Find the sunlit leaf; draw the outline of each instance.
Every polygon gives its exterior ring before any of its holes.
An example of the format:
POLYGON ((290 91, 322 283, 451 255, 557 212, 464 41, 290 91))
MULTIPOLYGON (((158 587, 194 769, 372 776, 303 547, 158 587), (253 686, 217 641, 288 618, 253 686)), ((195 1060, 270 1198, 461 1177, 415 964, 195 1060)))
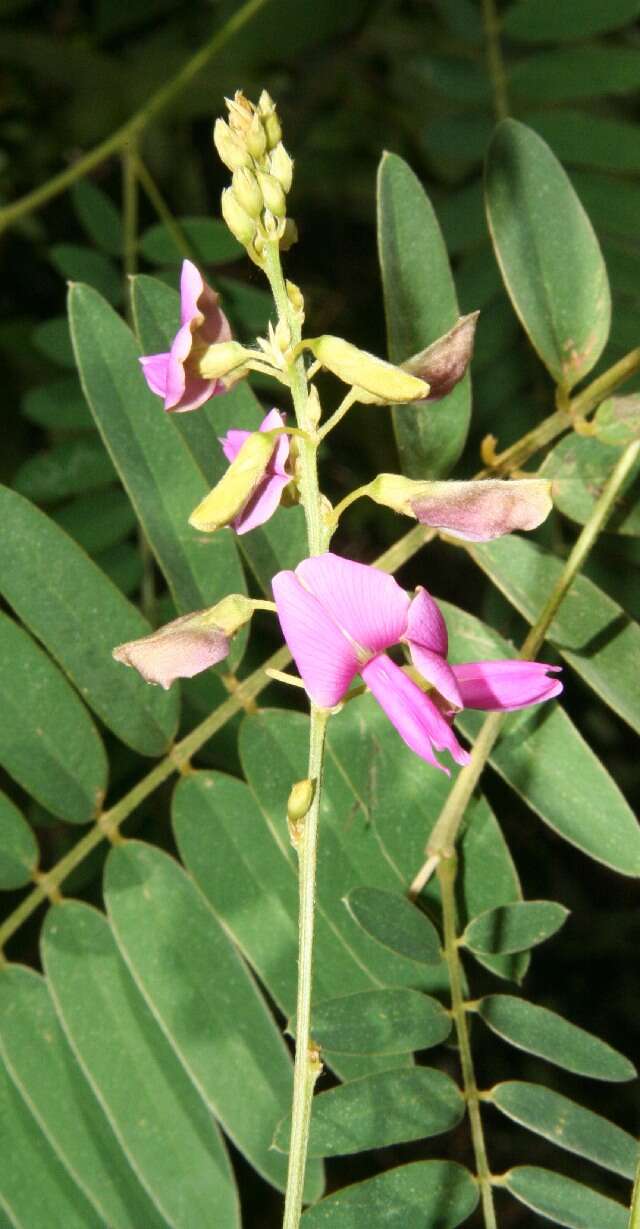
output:
POLYGON ((558 1225, 566 1226, 570 1229, 628 1229, 628 1211, 620 1204, 563 1175, 536 1166, 518 1166, 508 1172, 503 1181, 507 1189, 521 1202, 558 1225))
MULTIPOLYGON (((553 482, 552 492, 555 506, 565 515, 583 526, 591 515, 595 505, 620 457, 620 448, 603 442, 599 439, 571 433, 559 442, 547 456, 539 472, 553 482)), ((607 531, 640 537, 640 460, 632 468, 615 504, 613 511, 606 524, 607 531)))
MULTIPOLYGON (((318 1002, 313 1006, 311 1026, 314 1039, 322 1049, 330 1052, 360 1054, 400 1054, 436 1046, 450 1034, 452 1024, 450 1016, 436 999, 407 988, 362 991, 318 1002)), ((295 1020, 291 1026, 295 1032, 295 1020)))
POLYGON ((6 794, 0 791, 0 891, 18 888, 28 883, 37 867, 38 861, 38 846, 32 830, 20 811, 6 794))
POLYGON ((370 1179, 344 1188, 305 1212, 301 1221, 305 1229, 368 1229, 383 1217, 385 1229, 452 1229, 469 1217, 479 1201, 477 1186, 469 1171, 454 1162, 433 1160, 414 1162, 389 1170, 370 1179))
POLYGON ((553 1011, 510 995, 489 995, 479 1001, 477 1008, 478 1013, 491 1030, 516 1047, 537 1055, 569 1071, 599 1079, 613 1081, 625 1081, 633 1078, 636 1073, 632 1063, 601 1039, 571 1023, 553 1011))
POLYGON ((419 963, 436 964, 441 961, 442 955, 439 936, 434 926, 424 914, 404 896, 374 888, 360 887, 352 890, 344 902, 359 925, 371 936, 390 950, 419 963))
POLYGON ((568 910, 554 901, 524 901, 498 907, 479 915, 467 925, 461 940, 473 953, 492 954, 507 953, 525 950, 544 942, 562 926, 568 915, 568 910))

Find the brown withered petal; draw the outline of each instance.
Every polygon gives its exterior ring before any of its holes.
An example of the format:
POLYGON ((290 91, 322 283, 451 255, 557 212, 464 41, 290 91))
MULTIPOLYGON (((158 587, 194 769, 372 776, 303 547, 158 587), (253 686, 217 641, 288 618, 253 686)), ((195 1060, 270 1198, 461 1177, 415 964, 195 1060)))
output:
POLYGON ((437 339, 427 347, 401 364, 404 370, 422 379, 430 385, 429 401, 436 401, 447 395, 464 376, 473 354, 476 326, 480 312, 476 312, 460 317, 454 326, 444 335, 437 339))
POLYGON ((229 654, 230 640, 219 627, 205 625, 201 617, 208 612, 195 612, 176 619, 146 637, 120 645, 113 650, 113 657, 123 664, 134 667, 148 683, 157 684, 166 689, 178 678, 190 678, 222 660, 229 654))
POLYGON ((421 489, 407 499, 406 508, 419 522, 445 531, 453 536, 472 541, 486 541, 517 530, 532 530, 544 521, 552 508, 549 481, 540 479, 507 480, 490 479, 474 481, 449 481, 422 483, 421 489))

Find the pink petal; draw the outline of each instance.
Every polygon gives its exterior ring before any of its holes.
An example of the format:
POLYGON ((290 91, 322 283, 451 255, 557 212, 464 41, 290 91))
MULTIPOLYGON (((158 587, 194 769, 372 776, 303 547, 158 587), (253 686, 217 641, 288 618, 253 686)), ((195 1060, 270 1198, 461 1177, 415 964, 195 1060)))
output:
POLYGON ((448 635, 445 621, 440 610, 435 601, 423 587, 418 587, 416 594, 409 607, 406 636, 407 640, 446 658, 448 648, 448 635))
POLYGON ((437 653, 424 648, 413 641, 409 641, 410 652, 413 663, 426 682, 430 684, 445 698, 454 709, 460 709, 464 706, 462 697, 453 671, 444 657, 437 653))
POLYGON ((196 320, 200 324, 204 318, 198 306, 198 301, 204 290, 205 284, 197 267, 190 260, 183 260, 180 283, 180 309, 181 325, 190 324, 196 320))
MULTIPOLYGON (((232 463, 251 432, 233 428, 228 431, 226 436, 219 439, 224 455, 232 463)), ((290 446, 288 436, 282 436, 279 440, 270 463, 270 468, 276 473, 284 473, 284 465, 288 457, 290 446)), ((262 421, 258 429, 263 432, 269 431, 285 425, 286 415, 281 415, 277 409, 272 409, 262 421)))
POLYGON ((510 659, 459 664, 452 667, 465 707, 489 710, 513 710, 550 699, 561 693, 564 687, 559 680, 548 677, 549 673, 556 673, 562 668, 543 663, 510 659))
POLYGON ((288 474, 267 474, 239 515, 232 523, 236 533, 241 534, 248 532, 268 520, 275 512, 279 506, 282 490, 291 481, 288 474))
POLYGON ((371 652, 378 652, 396 643, 406 630, 409 597, 391 576, 373 567, 354 562, 330 553, 302 560, 296 569, 296 574, 310 593, 314 594, 337 626, 344 629, 356 643, 371 652))
POLYGON ((196 409, 218 393, 226 391, 220 381, 206 380, 186 372, 184 382, 184 390, 178 401, 170 406, 165 405, 165 409, 176 413, 187 412, 196 409))
POLYGON ((318 600, 301 585, 294 571, 282 571, 272 578, 272 587, 283 634, 311 699, 321 707, 332 708, 342 699, 360 666, 354 650, 348 640, 343 636, 318 600))
POLYGON ((190 678, 216 664, 228 655, 230 646, 229 639, 218 627, 199 625, 199 612, 179 617, 150 635, 121 645, 113 650, 114 659, 135 668, 147 682, 161 685, 165 690, 178 678, 190 678))
POLYGON ((413 513, 420 523, 443 529, 451 535, 469 541, 487 541, 517 530, 533 530, 545 520, 552 508, 549 480, 540 479, 504 480, 498 478, 479 481, 446 481, 425 483, 425 492, 408 501, 413 513))
POLYGON ((458 764, 466 764, 469 759, 468 753, 458 743, 453 731, 432 702, 400 668, 385 655, 381 654, 370 661, 361 670, 361 675, 374 696, 407 745, 425 761, 440 769, 449 775, 449 770, 437 760, 434 750, 448 749, 458 764))
POLYGON ((225 437, 219 439, 225 457, 230 463, 234 460, 251 432, 237 429, 230 429, 225 437))
POLYGON ((166 394, 167 378, 170 353, 164 353, 140 357, 139 361, 142 367, 144 376, 151 391, 164 399, 166 394))

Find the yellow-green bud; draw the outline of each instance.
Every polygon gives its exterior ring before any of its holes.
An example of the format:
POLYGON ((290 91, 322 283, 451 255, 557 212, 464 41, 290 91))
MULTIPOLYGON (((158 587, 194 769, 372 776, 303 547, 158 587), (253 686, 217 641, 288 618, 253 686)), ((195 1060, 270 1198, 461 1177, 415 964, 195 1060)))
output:
POLYGON ((234 635, 253 615, 254 605, 250 598, 240 594, 233 594, 225 597, 215 606, 207 611, 203 612, 202 624, 206 627, 210 625, 218 628, 228 636, 234 635))
POLYGON ((283 232, 279 242, 280 249, 284 252, 288 251, 298 240, 298 232, 296 224, 292 219, 286 218, 284 223, 283 232))
POLYGON ((399 368, 356 347, 343 339, 328 334, 309 342, 305 342, 305 346, 310 348, 322 365, 346 383, 354 386, 384 403, 404 403, 426 398, 429 391, 429 385, 399 368))
POLYGON ((278 219, 268 208, 263 211, 260 223, 262 233, 268 241, 272 241, 279 240, 283 233, 284 229, 284 219, 278 219))
POLYGON ((241 206, 232 189, 228 188, 223 191, 221 201, 222 215, 229 229, 236 239, 244 246, 251 243, 255 235, 255 221, 241 206))
POLYGON ((242 91, 236 91, 233 99, 226 98, 225 100, 229 113, 229 122, 233 130, 243 136, 246 134, 251 124, 255 109, 248 99, 243 95, 242 91))
POLYGON ((254 114, 246 134, 246 141, 247 147, 253 158, 259 160, 264 156, 267 148, 267 139, 261 118, 256 112, 254 114))
POLYGON ((194 359, 198 374, 204 379, 210 380, 223 378, 243 365, 252 353, 235 340, 225 342, 215 343, 198 352, 194 359))
POLYGON ((301 325, 304 321, 305 317, 305 310, 304 299, 302 293, 297 285, 289 280, 286 283, 287 296, 293 312, 301 325))
POLYGON ((286 200, 284 191, 279 181, 273 175, 259 171, 257 171, 257 177, 266 207, 269 211, 279 218, 284 218, 286 214, 286 200))
POLYGON ((314 384, 312 384, 309 389, 307 404, 307 409, 306 416, 309 423, 313 428, 317 427, 321 419, 322 410, 318 392, 314 384))
POLYGON ((266 90, 262 90, 258 104, 258 110, 261 115, 269 149, 273 149, 277 145, 281 138, 281 127, 274 102, 266 90))
POLYGON ((234 172, 237 168, 251 166, 251 157, 245 145, 232 132, 228 125, 223 119, 219 118, 214 125, 213 138, 216 149, 222 162, 230 170, 234 172))
POLYGON ((289 795, 287 807, 287 816, 290 822, 296 823, 303 819, 310 809, 315 793, 315 780, 305 779, 295 783, 292 787, 289 795))
POLYGON ((270 174, 277 179, 285 193, 289 192, 292 184, 293 170, 293 161, 280 141, 275 147, 270 155, 269 166, 270 174))
POLYGON ((262 193, 254 174, 246 166, 236 170, 233 175, 232 188, 235 198, 243 209, 252 217, 257 218, 260 214, 264 205, 262 193))
POLYGON ((254 432, 248 437, 223 477, 192 513, 189 522, 195 529, 211 533, 220 527, 230 524, 241 512, 263 478, 279 437, 279 432, 254 432))

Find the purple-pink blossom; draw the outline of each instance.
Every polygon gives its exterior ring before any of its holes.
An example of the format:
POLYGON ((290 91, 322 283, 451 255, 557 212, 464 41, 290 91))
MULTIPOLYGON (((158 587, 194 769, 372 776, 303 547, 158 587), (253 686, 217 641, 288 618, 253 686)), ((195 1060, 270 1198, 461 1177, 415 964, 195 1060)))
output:
POLYGON ((447 660, 448 636, 445 621, 434 599, 421 587, 412 600, 388 573, 328 553, 302 561, 294 571, 280 571, 272 581, 281 628, 311 700, 321 707, 332 708, 344 698, 354 677, 359 674, 408 746, 427 762, 448 772, 435 753, 446 749, 461 766, 470 758, 452 730, 453 717, 462 707, 511 710, 554 697, 562 690, 562 683, 548 676, 560 667, 514 659, 450 665, 447 660), (435 703, 385 652, 397 643, 407 644, 415 669, 435 693, 435 703))
MULTIPOLYGON (((291 477, 286 468, 290 450, 290 442, 287 434, 282 434, 277 442, 263 477, 243 508, 231 523, 238 534, 243 534, 255 528, 269 519, 275 512, 279 505, 283 489, 290 483, 291 477)), ((251 433, 245 430, 231 429, 220 441, 225 457, 232 463, 251 433)), ((259 432, 268 432, 284 426, 285 416, 280 414, 276 409, 272 409, 263 420, 259 428, 259 432)))
POLYGON ((165 411, 184 412, 196 409, 211 397, 226 392, 226 385, 222 379, 205 379, 188 363, 195 346, 202 347, 228 341, 232 337, 229 322, 219 306, 219 296, 204 280, 194 264, 186 259, 182 266, 180 286, 180 327, 173 341, 169 352, 145 356, 140 359, 146 381, 152 392, 163 398, 165 411))

